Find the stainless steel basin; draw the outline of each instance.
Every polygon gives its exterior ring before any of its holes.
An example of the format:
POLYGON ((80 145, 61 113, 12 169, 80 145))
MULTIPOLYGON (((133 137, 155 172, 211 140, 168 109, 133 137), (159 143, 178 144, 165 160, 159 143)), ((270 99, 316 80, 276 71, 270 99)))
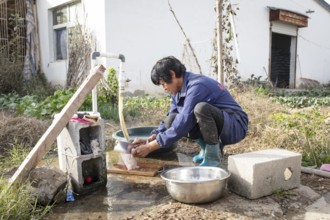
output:
POLYGON ((204 203, 213 201, 221 197, 226 189, 227 181, 230 175, 229 172, 217 167, 207 167, 198 166, 194 167, 181 167, 168 170, 164 172, 159 176, 166 181, 166 187, 168 192, 172 197, 174 199, 180 202, 187 203, 204 203))

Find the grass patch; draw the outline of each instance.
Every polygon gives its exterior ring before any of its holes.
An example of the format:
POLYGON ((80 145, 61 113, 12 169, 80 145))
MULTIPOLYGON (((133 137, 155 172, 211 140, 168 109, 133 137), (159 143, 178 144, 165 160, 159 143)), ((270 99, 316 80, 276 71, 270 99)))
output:
POLYGON ((39 206, 37 200, 30 198, 34 198, 29 191, 25 188, 25 184, 18 185, 14 185, 9 188, 9 185, 6 180, 0 177, 0 220, 15 219, 25 220, 38 219, 42 219, 45 215, 51 208, 51 206, 39 206))
POLYGON ((0 170, 6 170, 10 168, 18 165, 25 159, 29 152, 29 149, 21 145, 17 145, 9 149, 6 155, 7 156, 0 155, 0 170))
POLYGON ((249 116, 249 130, 246 138, 240 142, 234 145, 230 145, 225 148, 228 154, 234 154, 272 148, 279 148, 301 153, 303 157, 302 162, 302 166, 315 166, 319 167, 322 163, 327 163, 330 159, 330 107, 327 106, 323 107, 293 108, 275 101, 269 97, 269 93, 260 93, 259 90, 249 89, 242 92, 233 91, 233 94, 240 105, 245 109, 249 116))
MULTIPOLYGON (((12 185, 10 188, 7 180, 4 176, 0 176, 0 220, 19 219, 25 220, 37 219, 41 219, 51 209, 51 205, 45 206, 39 205, 36 197, 32 195, 30 191, 26 187, 26 183, 12 185)), ((7 153, 5 157, 1 155, 0 160, 0 169, 5 170, 9 169, 18 165, 25 159, 28 154, 29 149, 21 145, 16 145, 10 149, 7 153)))

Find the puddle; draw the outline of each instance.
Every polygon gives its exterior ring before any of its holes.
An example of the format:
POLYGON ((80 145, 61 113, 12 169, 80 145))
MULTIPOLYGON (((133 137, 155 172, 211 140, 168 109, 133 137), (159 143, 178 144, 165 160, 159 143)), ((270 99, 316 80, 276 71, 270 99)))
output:
POLYGON ((158 177, 132 177, 134 176, 127 177, 123 175, 113 174, 109 174, 106 188, 101 189, 91 194, 85 196, 77 197, 75 201, 57 205, 53 208, 50 214, 44 219, 99 219, 97 218, 106 219, 118 219, 128 217, 141 209, 155 205, 166 198, 170 200, 163 181, 158 177))
MULTIPOLYGON (((165 182, 157 175, 153 177, 133 175, 111 174, 108 173, 107 178, 107 185, 90 194, 81 196, 75 196, 75 201, 55 205, 50 212, 44 219, 99 219, 125 219, 132 216, 140 210, 144 208, 155 206, 172 200, 167 191, 165 186, 165 182)), ((184 166, 191 166, 195 165, 191 162, 192 158, 184 154, 175 152, 170 152, 165 155, 162 155, 161 158, 146 158, 144 160, 154 163, 162 163, 166 169, 173 167, 184 166)), ((117 152, 109 151, 107 154, 107 164, 112 161, 117 160, 118 154, 117 152)), ((55 164, 56 160, 51 162, 55 164)))

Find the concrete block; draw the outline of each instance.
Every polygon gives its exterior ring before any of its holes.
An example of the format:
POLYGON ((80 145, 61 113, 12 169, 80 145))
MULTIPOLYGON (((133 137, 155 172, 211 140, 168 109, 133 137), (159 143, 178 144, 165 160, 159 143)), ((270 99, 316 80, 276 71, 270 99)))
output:
POLYGON ((94 154, 97 154, 97 152, 101 152, 105 150, 104 131, 104 119, 99 119, 97 123, 90 124, 86 124, 77 122, 69 122, 66 127, 65 127, 57 138, 58 150, 59 155, 63 154, 73 156, 81 156, 82 152, 80 142, 82 139, 90 141, 92 147, 92 141, 98 142, 93 150, 92 148, 94 154))
POLYGON ((104 121, 100 118, 97 123, 87 124, 74 121, 75 122, 69 122, 57 138, 58 149, 59 165, 60 169, 71 176, 72 183, 74 191, 79 194, 85 194, 93 191, 100 186, 105 186, 107 181, 106 157, 105 152, 104 129, 104 121), (82 141, 88 146, 87 148, 91 150, 89 153, 82 151, 82 141), (86 181, 86 177, 88 177, 88 181, 86 181))
POLYGON ((68 155, 62 155, 66 160, 65 164, 66 166, 66 172, 70 173, 73 188, 74 192, 80 194, 86 194, 95 191, 100 187, 105 186, 107 182, 106 156, 104 154, 97 156, 91 155, 85 155, 77 157, 73 157, 68 155), (87 177, 90 178, 90 182, 85 181, 87 177))
POLYGON ((228 169, 231 175, 228 181, 228 189, 237 194, 250 199, 255 199, 269 195, 278 190, 287 190, 298 187, 300 185, 301 163, 301 154, 281 149, 275 149, 270 149, 252 152, 229 156, 228 161, 228 169))

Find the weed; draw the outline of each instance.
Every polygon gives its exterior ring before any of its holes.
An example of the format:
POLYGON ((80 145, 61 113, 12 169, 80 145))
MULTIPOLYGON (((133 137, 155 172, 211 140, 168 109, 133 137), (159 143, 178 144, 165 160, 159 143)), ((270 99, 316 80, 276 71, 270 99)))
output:
POLYGON ((26 184, 17 184, 10 187, 6 180, 0 177, 0 189, 1 193, 0 200, 0 220, 15 219, 29 220, 32 219, 42 219, 51 208, 51 206, 39 206, 37 199, 31 199, 33 197, 29 191, 25 187, 26 184))
POLYGON ((325 122, 325 117, 318 108, 313 108, 313 109, 301 111, 296 111, 288 114, 286 113, 277 113, 273 115, 274 123, 275 126, 279 126, 285 129, 287 133, 287 136, 291 138, 291 142, 288 142, 287 144, 299 151, 303 153, 303 165, 313 165, 320 166, 323 162, 324 158, 330 156, 329 152, 330 150, 328 143, 329 141, 328 136, 329 126, 325 122), (321 155, 325 155, 322 160, 321 155))
MULTIPOLYGON (((26 220, 35 219, 41 219, 51 208, 51 206, 42 206, 38 205, 37 199, 31 199, 35 198, 26 187, 27 183, 15 184, 10 187, 6 179, 1 176, 0 177, 0 219, 28 219, 26 220)), ((20 145, 16 145, 9 151, 7 157, 0 157, 1 164, 0 169, 3 170, 19 165, 26 157, 28 153, 28 149, 20 145)))
POLYGON ((117 105, 112 105, 108 103, 103 103, 99 105, 98 110, 99 111, 101 116, 105 119, 111 119, 115 122, 119 122, 118 107, 117 105))
POLYGON ((19 165, 26 157, 28 153, 28 149, 19 144, 14 146, 7 152, 7 156, 0 156, 0 159, 1 163, 0 168, 1 170, 5 170, 12 167, 19 165))
POLYGON ((296 196, 296 194, 286 190, 280 189, 281 190, 276 190, 274 193, 275 196, 283 198, 287 198, 292 196, 296 196))

